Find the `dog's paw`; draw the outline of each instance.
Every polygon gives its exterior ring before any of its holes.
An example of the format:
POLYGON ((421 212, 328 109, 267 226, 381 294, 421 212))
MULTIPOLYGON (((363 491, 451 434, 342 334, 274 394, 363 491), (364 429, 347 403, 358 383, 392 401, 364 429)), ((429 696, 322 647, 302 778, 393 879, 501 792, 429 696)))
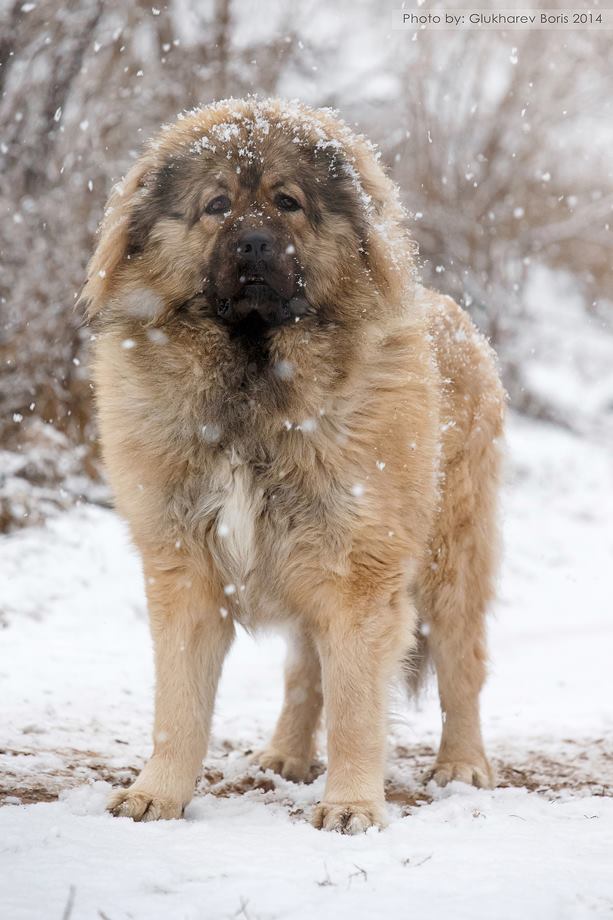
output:
POLYGON ((309 782, 314 779, 318 771, 318 765, 307 758, 294 757, 271 748, 256 752, 250 760, 264 770, 268 769, 288 780, 298 783, 309 782))
POLYGON ((132 786, 127 789, 114 792, 107 805, 107 811, 117 817, 128 817, 138 822, 145 822, 159 820, 177 819, 182 817, 184 808, 182 803, 168 798, 153 791, 149 791, 132 786))
POLYGON ((330 831, 336 831, 342 834, 353 835, 364 832, 373 826, 381 828, 386 825, 384 806, 373 802, 328 803, 324 802, 319 803, 315 808, 312 817, 311 822, 315 828, 330 831))
POLYGON ((426 782, 432 779, 440 786, 444 787, 452 781, 458 781, 484 789, 494 788, 496 781, 494 772, 487 760, 483 758, 476 763, 457 761, 437 762, 432 770, 427 773, 425 777, 426 782))

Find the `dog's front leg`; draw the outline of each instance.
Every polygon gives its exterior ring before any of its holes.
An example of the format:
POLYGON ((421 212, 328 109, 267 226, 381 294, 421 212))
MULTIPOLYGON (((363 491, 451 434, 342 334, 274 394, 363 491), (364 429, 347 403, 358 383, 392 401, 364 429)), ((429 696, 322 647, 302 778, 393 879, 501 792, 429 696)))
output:
POLYGON ((138 821, 179 818, 191 798, 207 747, 216 690, 224 658, 233 637, 233 620, 222 616, 214 593, 207 581, 181 562, 144 560, 151 630, 154 643, 156 680, 153 754, 133 785, 114 794, 108 806, 113 815, 130 817, 138 821))
POLYGON ((383 826, 385 822, 384 779, 387 727, 388 692, 391 679, 410 642, 410 607, 381 600, 366 604, 342 605, 334 611, 318 637, 327 728, 328 773, 323 801, 316 807, 312 821, 316 827, 351 834, 362 832, 371 826, 383 826))

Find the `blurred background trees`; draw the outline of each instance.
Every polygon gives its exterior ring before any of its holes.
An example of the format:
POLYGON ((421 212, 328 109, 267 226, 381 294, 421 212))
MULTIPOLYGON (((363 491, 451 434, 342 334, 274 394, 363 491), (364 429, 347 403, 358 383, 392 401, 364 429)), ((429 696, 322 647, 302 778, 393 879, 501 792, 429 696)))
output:
POLYGON ((74 306, 106 197, 151 134, 180 111, 225 96, 255 92, 301 98, 315 105, 331 105, 381 145, 384 160, 402 189, 412 232, 420 247, 423 279, 462 301, 498 349, 512 402, 518 410, 586 432, 611 432, 613 413, 613 339, 610 321, 613 299, 612 225, 613 221, 613 77, 608 61, 607 35, 590 32, 427 33, 391 32, 391 13, 372 0, 331 5, 309 0, 295 7, 277 0, 259 2, 171 0, 163 4, 93 0, 6 3, 0 0, 0 457, 0 529, 39 519, 54 506, 71 504, 77 496, 99 497, 87 354, 88 335, 74 306))

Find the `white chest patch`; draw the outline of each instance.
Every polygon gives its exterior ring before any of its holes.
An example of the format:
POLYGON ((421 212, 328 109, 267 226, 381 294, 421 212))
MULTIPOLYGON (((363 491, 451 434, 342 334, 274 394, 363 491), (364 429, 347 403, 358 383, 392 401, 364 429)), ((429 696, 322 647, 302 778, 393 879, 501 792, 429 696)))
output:
POLYGON ((215 544, 220 563, 232 578, 242 583, 255 564, 255 522, 261 503, 261 496, 255 486, 251 472, 246 465, 229 461, 219 493, 219 508, 216 520, 216 535, 215 544))

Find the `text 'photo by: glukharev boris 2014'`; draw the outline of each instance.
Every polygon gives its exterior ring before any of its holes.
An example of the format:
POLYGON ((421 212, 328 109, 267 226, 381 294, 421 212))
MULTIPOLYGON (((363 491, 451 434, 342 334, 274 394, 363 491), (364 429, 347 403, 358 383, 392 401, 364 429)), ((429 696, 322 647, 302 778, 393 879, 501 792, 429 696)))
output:
POLYGON ((604 30, 613 29, 613 11, 604 9, 585 10, 581 9, 506 9, 495 11, 487 11, 471 9, 439 10, 403 10, 394 10, 393 21, 393 29, 424 30, 513 30, 552 29, 570 30, 581 29, 604 30))

